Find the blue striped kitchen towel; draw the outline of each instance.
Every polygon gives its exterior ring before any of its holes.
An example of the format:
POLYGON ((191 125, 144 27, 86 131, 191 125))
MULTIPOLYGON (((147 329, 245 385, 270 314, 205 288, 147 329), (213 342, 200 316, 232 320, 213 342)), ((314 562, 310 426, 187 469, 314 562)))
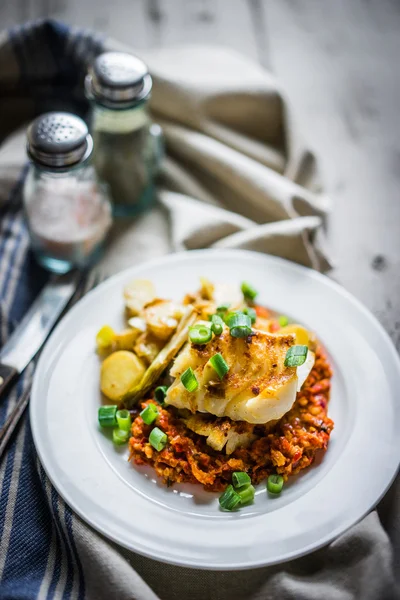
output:
MULTIPOLYGON (((159 598, 175 600, 242 600, 247 599, 314 600, 392 600, 397 597, 393 569, 393 544, 398 543, 399 529, 395 529, 396 486, 386 498, 380 516, 390 532, 385 531, 376 510, 328 547, 300 560, 274 567, 236 572, 205 572, 162 564, 124 550, 95 532, 70 510, 52 486, 36 456, 27 414, 0 464, 0 600, 68 599, 111 600, 155 600, 159 598)), ((41 112, 58 109, 68 110, 84 116, 88 108, 83 93, 83 80, 87 65, 106 44, 99 35, 81 30, 72 30, 55 21, 39 21, 4 32, 0 37, 0 138, 3 142, 0 148, 0 344, 4 343, 47 279, 47 274, 34 263, 29 250, 28 237, 21 209, 21 189, 26 171, 22 134, 13 134, 41 112)), ((32 364, 0 407, 0 427, 4 422, 19 396, 31 380, 34 366, 32 364)), ((301 227, 304 218, 311 228, 310 216, 300 216, 291 234, 297 238, 296 253, 304 250, 304 261, 308 260, 307 248, 301 245, 306 233, 301 227)), ((250 228, 252 221, 236 216, 229 219, 229 233, 250 228)), ((282 241, 282 229, 274 228, 273 239, 282 241)), ((301 206, 311 207, 314 199, 309 193, 301 206)), ((212 222, 224 212, 213 207, 212 222)), ((268 231, 268 225, 259 227, 262 232, 268 231)), ((313 216, 312 227, 316 228, 317 219, 313 216)), ((107 42, 107 48, 113 48, 112 42, 107 42)), ((271 251, 268 245, 262 251, 271 251)))

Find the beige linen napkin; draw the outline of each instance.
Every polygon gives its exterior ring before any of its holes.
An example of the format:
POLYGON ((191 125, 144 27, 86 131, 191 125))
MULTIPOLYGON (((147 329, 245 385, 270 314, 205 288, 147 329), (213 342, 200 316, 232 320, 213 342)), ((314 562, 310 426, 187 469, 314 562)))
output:
MULTIPOLYGON (((288 104, 272 75, 239 54, 220 47, 190 47, 140 53, 149 66, 154 82, 151 106, 154 119, 163 126, 167 155, 163 164, 159 196, 160 204, 168 211, 171 228, 168 233, 155 215, 145 216, 139 223, 118 225, 113 237, 118 250, 111 249, 104 262, 110 272, 126 265, 126 257, 133 254, 139 245, 143 249, 142 241, 146 225, 153 238, 158 237, 162 251, 211 247, 222 248, 244 248, 277 255, 320 270, 327 270, 329 262, 323 249, 322 221, 330 209, 329 199, 321 192, 314 155, 303 144, 294 124, 288 104)), ((155 255, 157 246, 152 245, 151 254, 155 255)), ((108 48, 115 48, 115 43, 109 41, 108 48)))

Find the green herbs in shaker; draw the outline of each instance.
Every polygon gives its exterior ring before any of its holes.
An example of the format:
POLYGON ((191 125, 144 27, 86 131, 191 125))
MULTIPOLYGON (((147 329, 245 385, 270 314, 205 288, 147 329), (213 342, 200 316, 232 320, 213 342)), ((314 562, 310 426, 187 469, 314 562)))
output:
POLYGON ((159 164, 162 151, 161 130, 159 126, 152 123, 148 113, 147 105, 152 87, 152 80, 144 63, 132 55, 120 52, 105 52, 98 57, 90 68, 85 83, 87 96, 91 101, 91 127, 94 144, 94 164, 99 178, 108 185, 113 204, 114 214, 120 216, 138 214, 150 206, 154 200, 155 190, 155 177, 159 164))

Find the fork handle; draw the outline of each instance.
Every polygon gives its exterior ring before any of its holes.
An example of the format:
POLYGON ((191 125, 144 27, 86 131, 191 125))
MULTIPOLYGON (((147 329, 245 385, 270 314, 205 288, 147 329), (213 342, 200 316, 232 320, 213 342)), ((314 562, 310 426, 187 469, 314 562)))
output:
POLYGON ((5 364, 0 363, 0 399, 2 399, 11 385, 17 378, 19 374, 15 368, 5 364))

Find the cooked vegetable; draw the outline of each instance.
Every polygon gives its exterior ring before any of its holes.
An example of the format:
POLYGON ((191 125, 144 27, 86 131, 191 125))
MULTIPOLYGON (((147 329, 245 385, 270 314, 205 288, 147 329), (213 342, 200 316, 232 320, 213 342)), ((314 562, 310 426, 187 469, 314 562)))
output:
POLYGON ((164 449, 167 443, 167 435, 161 430, 157 427, 154 427, 150 434, 149 439, 150 444, 158 451, 160 451, 164 449))
POLYGON ((281 491, 283 487, 284 480, 282 476, 280 475, 273 474, 268 477, 267 482, 267 491, 273 494, 279 494, 281 491))
POLYGON ((117 423, 119 428, 120 429, 124 431, 130 431, 131 425, 131 417, 129 411, 125 410, 118 410, 116 414, 117 423))
POLYGON ((248 504, 248 503, 253 501, 255 496, 255 488, 251 485, 246 485, 236 490, 240 498, 240 502, 242 506, 243 505, 248 504))
POLYGON ((255 323, 257 319, 257 315, 255 309, 251 307, 246 307, 243 309, 243 313, 249 316, 251 320, 251 324, 253 324, 255 323))
POLYGON ((307 357, 308 351, 308 346, 302 345, 294 345, 289 348, 286 355, 284 365, 287 367, 296 367, 300 366, 305 363, 307 357))
POLYGON ((292 333, 296 336, 296 344, 304 345, 309 347, 310 338, 310 334, 306 328, 300 325, 296 324, 291 324, 285 326, 280 329, 277 333, 281 334, 285 334, 292 333))
POLYGON ((174 335, 159 353, 144 373, 142 380, 130 389, 126 391, 122 399, 126 407, 130 408, 154 386, 163 372, 181 348, 187 339, 188 329, 194 322, 196 317, 193 307, 190 305, 185 308, 185 312, 174 335))
POLYGON ((232 475, 232 479, 233 485, 235 488, 239 488, 245 485, 247 485, 251 484, 251 480, 249 476, 246 472, 234 472, 232 475))
POLYGON ((238 493, 234 489, 232 485, 229 485, 220 497, 219 502, 220 506, 225 510, 230 511, 234 510, 240 503, 241 499, 238 493))
POLYGON ((145 424, 150 425, 156 420, 158 415, 158 411, 157 407, 153 404, 149 404, 147 407, 140 412, 140 416, 141 416, 145 424))
POLYGON ((212 339, 212 335, 211 324, 196 323, 191 327, 189 329, 189 338, 191 343, 201 345, 207 343, 212 339))
POLYGON ((289 320, 287 316, 281 315, 278 319, 279 323, 282 328, 287 326, 289 322, 289 320))
POLYGON ((244 338, 249 336, 252 332, 251 325, 251 318, 247 315, 241 312, 235 312, 228 320, 228 328, 229 326, 231 336, 237 338, 244 338))
POLYGON ((105 324, 99 331, 96 336, 96 340, 97 348, 101 351, 111 348, 114 342, 115 337, 115 333, 113 329, 109 326, 105 324))
POLYGON ((116 402, 121 401, 127 392, 135 386, 142 378, 145 372, 145 364, 132 352, 122 350, 110 354, 103 362, 101 368, 101 391, 110 399, 116 402))
POLYGON ((258 293, 248 282, 244 281, 241 285, 241 290, 245 299, 248 299, 252 301, 255 299, 258 294, 258 293))
POLYGON ((139 317, 133 317, 128 320, 128 326, 135 330, 139 333, 143 333, 147 330, 147 325, 144 319, 139 317))
POLYGON ((98 410, 98 420, 101 427, 115 427, 117 424, 117 420, 116 416, 117 410, 117 405, 107 405, 105 406, 101 406, 98 410))
POLYGON ((125 286, 124 291, 125 306, 128 312, 129 316, 138 316, 146 305, 155 299, 156 295, 155 287, 151 281, 138 279, 133 281, 125 286))
POLYGON ((151 333, 157 338, 164 341, 168 340, 172 335, 176 329, 179 321, 183 313, 183 307, 171 301, 167 300, 156 299, 146 305, 142 312, 142 315, 151 333))
POLYGON ((129 431, 124 430, 115 428, 113 431, 113 440, 114 444, 118 445, 122 445, 126 443, 128 441, 129 437, 129 431))
POLYGON ((216 309, 217 313, 223 313, 229 310, 229 309, 231 305, 230 303, 220 304, 216 309))
POLYGON ((134 346, 136 340, 140 334, 138 330, 130 328, 122 331, 122 332, 115 334, 115 340, 114 344, 116 349, 121 350, 132 350, 134 346))
POLYGON ((151 332, 147 331, 138 337, 134 346, 134 352, 141 358, 149 365, 153 362, 161 350, 165 346, 165 342, 158 338, 155 338, 151 332))
POLYGON ((165 398, 168 388, 167 386, 158 386, 154 391, 154 398, 159 404, 163 404, 165 399, 165 398))
POLYGON ((206 300, 211 300, 213 299, 214 291, 214 285, 206 278, 201 276, 200 281, 201 285, 200 292, 202 298, 206 300))
POLYGON ((211 326, 212 332, 216 335, 221 335, 223 331, 224 325, 224 323, 222 319, 219 315, 212 315, 211 317, 211 321, 212 325, 211 326))
POLYGON ((217 353, 209 359, 209 362, 216 373, 219 379, 222 380, 224 376, 228 373, 229 369, 228 365, 220 353, 217 353))
POLYGON ((183 385, 188 392, 194 392, 198 387, 198 382, 196 377, 191 367, 189 367, 181 376, 181 381, 183 385))

